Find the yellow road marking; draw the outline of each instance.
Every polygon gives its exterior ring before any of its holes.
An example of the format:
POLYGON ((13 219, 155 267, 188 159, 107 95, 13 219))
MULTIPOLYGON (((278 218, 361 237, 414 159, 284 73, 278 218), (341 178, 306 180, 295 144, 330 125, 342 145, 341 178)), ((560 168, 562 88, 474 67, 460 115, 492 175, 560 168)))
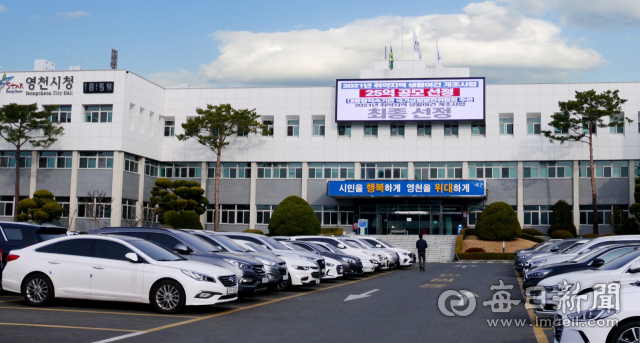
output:
POLYGON ((441 274, 440 277, 456 277, 460 276, 460 274, 441 274))
POLYGON ((15 298, 17 299, 6 300, 0 301, 0 303, 13 302, 18 301, 22 298, 15 298))
POLYGON ((419 287, 423 288, 442 288, 446 285, 444 284, 425 284, 419 287))
POLYGON ((99 314, 125 315, 138 316, 164 317, 169 318, 199 318, 195 316, 167 315, 161 314, 130 313, 124 312, 93 311, 81 310, 61 309, 39 308, 27 307, 5 306, 0 306, 0 309, 23 310, 51 311, 62 312, 88 313, 99 314))
POLYGON ((435 278, 430 281, 434 282, 453 282, 454 280, 454 278, 435 278))
POLYGON ((72 329, 89 330, 108 331, 131 332, 139 332, 139 330, 130 330, 120 329, 106 328, 84 327, 70 326, 52 325, 36 324, 14 323, 4 323, 0 322, 0 325, 15 326, 39 327, 53 328, 72 329))
POLYGON ((386 275, 396 272, 397 270, 394 271, 386 272, 382 274, 371 276, 365 279, 361 279, 328 287, 307 292, 293 295, 282 298, 276 299, 262 303, 226 311, 219 313, 193 319, 181 322, 158 327, 146 330, 142 330, 148 333, 184 325, 200 321, 233 313, 278 302, 314 293, 355 283, 371 279, 379 276, 386 275))
MULTIPOLYGON (((542 327, 536 325, 536 317, 534 313, 532 308, 525 306, 530 318, 531 323, 533 324, 532 329, 533 327, 534 334, 538 343, 549 343, 545 333, 544 332, 542 327)), ((523 284, 521 279, 518 275, 514 267, 514 271, 516 274, 516 278, 519 284, 519 288, 521 291, 526 303, 526 297, 523 290, 523 284)))

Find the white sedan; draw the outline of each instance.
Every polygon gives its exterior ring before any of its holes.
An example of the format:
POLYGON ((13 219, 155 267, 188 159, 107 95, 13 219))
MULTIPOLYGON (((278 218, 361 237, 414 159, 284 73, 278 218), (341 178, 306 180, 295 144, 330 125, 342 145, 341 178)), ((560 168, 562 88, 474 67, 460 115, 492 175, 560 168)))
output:
POLYGON ((22 294, 29 305, 36 306, 45 306, 55 298, 66 298, 150 303, 159 313, 176 313, 186 306, 209 305, 236 300, 238 287, 236 276, 225 269, 207 264, 187 260, 155 244, 138 238, 118 236, 96 235, 79 235, 51 240, 10 252, 7 264, 3 272, 2 287, 8 291, 22 294))

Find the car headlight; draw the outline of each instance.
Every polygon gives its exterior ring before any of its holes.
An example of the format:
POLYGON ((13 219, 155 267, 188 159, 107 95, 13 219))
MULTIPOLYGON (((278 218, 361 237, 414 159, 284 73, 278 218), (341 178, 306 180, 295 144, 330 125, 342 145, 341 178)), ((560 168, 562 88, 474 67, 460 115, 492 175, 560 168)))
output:
POLYGON ((409 256, 411 254, 402 252, 400 254, 405 256, 409 256))
POLYGON ((243 262, 241 261, 230 259, 224 259, 226 262, 231 264, 237 268, 244 269, 250 269, 251 267, 252 266, 248 263, 243 262))
POLYGON ((348 263, 355 264, 356 262, 355 260, 350 258, 342 257, 342 260, 348 263))
POLYGON ((526 278, 541 278, 545 276, 549 273, 551 272, 551 270, 547 270, 543 269, 544 270, 537 270, 526 274, 526 278))
POLYGON ((526 258, 530 256, 532 256, 532 254, 524 254, 518 257, 521 258, 526 258))
POLYGON ((299 255, 299 259, 300 258, 304 260, 314 261, 315 263, 315 259, 310 257, 299 255))
POLYGON ((216 283, 215 278, 211 277, 207 275, 187 270, 181 270, 183 274, 184 274, 198 281, 203 281, 216 283))
POLYGON ((258 258, 256 258, 260 261, 266 266, 275 266, 276 264, 277 263, 271 262, 271 261, 258 258))
POLYGON ((551 286, 546 286, 544 287, 547 292, 556 293, 561 292, 565 292, 569 290, 570 290, 573 285, 574 284, 561 284, 557 285, 551 286))
POLYGON ((292 265, 292 267, 298 270, 309 270, 309 267, 305 266, 298 266, 292 265))
POLYGON ((328 263, 327 261, 326 266, 330 267, 334 267, 337 265, 330 263, 328 263))
POLYGON ((573 313, 567 314, 567 318, 573 321, 579 322, 583 322, 602 319, 609 317, 618 312, 612 309, 596 309, 594 310, 588 310, 582 311, 578 313, 573 313))

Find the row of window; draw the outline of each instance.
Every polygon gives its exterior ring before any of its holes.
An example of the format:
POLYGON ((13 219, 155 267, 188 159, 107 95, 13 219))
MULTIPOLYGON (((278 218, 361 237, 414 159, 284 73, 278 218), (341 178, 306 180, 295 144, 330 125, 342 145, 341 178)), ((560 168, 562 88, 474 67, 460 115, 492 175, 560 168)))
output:
MULTIPOLYGON (((322 226, 335 225, 352 225, 354 221, 354 211, 352 206, 312 206, 313 210, 322 226)), ((249 224, 250 220, 250 205, 220 205, 220 224, 249 224)), ((272 214, 278 205, 256 205, 257 215, 256 220, 257 224, 269 224, 272 214)), ((206 223, 210 224, 214 223, 214 205, 208 205, 206 215, 206 223)))
MULTIPOLYGON (((523 205, 524 215, 524 226, 550 226, 553 222, 552 210, 553 206, 541 205, 523 205)), ((614 214, 614 209, 619 208, 622 222, 628 218, 628 205, 597 205, 598 219, 598 224, 610 225, 614 214)), ((594 211, 592 205, 579 205, 580 225, 594 225, 594 211)), ((483 206, 468 206, 469 220, 469 225, 474 226, 483 209, 483 206)), ((515 211, 516 206, 513 206, 515 211)))

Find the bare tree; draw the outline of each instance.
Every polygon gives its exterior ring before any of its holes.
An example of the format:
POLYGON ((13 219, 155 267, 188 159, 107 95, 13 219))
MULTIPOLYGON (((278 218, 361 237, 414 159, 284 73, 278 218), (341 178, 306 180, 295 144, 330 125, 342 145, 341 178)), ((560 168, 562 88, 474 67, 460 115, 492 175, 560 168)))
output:
POLYGON ((78 209, 74 210, 73 214, 69 213, 67 227, 67 231, 72 231, 73 226, 74 222, 77 217, 78 209))
POLYGON ((98 230, 102 225, 102 220, 110 218, 111 212, 111 205, 112 201, 111 198, 106 196, 106 192, 101 190, 95 190, 87 193, 87 197, 83 198, 80 206, 79 215, 83 215, 83 217, 89 219, 93 227, 98 230))

